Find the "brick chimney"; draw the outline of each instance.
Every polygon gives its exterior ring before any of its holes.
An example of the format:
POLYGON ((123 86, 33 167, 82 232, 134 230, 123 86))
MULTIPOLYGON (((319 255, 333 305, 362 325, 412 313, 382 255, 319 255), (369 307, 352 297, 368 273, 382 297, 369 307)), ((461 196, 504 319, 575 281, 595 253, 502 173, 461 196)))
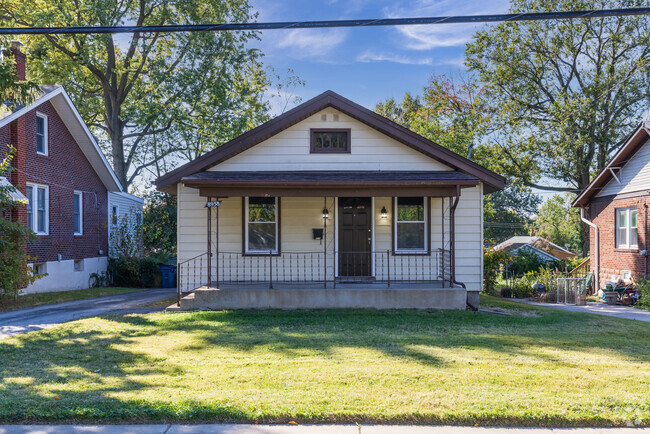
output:
POLYGON ((13 40, 9 49, 15 57, 16 69, 16 76, 19 81, 26 81, 26 55, 21 51, 21 47, 23 44, 19 41, 13 40))
MULTIPOLYGON (((11 145, 16 148, 16 153, 12 161, 12 166, 16 169, 12 173, 12 184, 24 194, 26 190, 26 149, 27 143, 26 120, 24 115, 19 117, 10 124, 10 137, 11 145)), ((18 41, 12 41, 9 49, 15 58, 16 68, 16 76, 18 80, 23 81, 26 79, 26 56, 21 50, 22 43, 18 41)), ((26 225, 26 209, 23 205, 12 210, 12 220, 19 221, 26 225)))

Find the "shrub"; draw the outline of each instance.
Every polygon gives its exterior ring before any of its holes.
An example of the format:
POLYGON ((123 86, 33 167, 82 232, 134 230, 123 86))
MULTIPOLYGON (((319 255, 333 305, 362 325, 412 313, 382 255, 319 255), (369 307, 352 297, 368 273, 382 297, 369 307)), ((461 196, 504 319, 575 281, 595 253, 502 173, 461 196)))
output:
POLYGON ((650 279, 640 279, 637 285, 639 292, 639 299, 637 303, 638 307, 650 310, 650 279))
POLYGON ((112 285, 116 286, 133 287, 159 287, 161 284, 161 279, 159 267, 159 260, 155 257, 123 257, 109 259, 107 272, 108 278, 112 285))
POLYGON ((501 271, 502 265, 512 259, 506 251, 500 250, 494 250, 490 248, 486 248, 484 251, 484 291, 488 293, 493 293, 495 290, 497 280, 501 271))

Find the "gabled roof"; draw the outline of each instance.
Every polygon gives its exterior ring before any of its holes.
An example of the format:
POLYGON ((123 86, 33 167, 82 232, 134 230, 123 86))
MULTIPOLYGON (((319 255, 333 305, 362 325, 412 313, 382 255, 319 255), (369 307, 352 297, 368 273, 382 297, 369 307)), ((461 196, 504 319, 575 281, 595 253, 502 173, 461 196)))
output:
POLYGON ((60 86, 41 86, 43 92, 40 97, 30 105, 23 107, 7 116, 0 119, 0 128, 4 127, 16 119, 46 102, 50 101, 53 106, 75 140, 82 152, 89 162, 106 187, 108 191, 122 191, 123 188, 87 126, 80 115, 66 91, 60 86))
POLYGON ((505 178, 431 141, 368 109, 328 90, 316 97, 251 130, 157 179, 156 183, 158 190, 176 191, 171 188, 183 178, 208 169, 252 147, 324 109, 331 107, 420 152, 457 170, 476 177, 485 184, 484 192, 488 193, 500 190, 505 186, 505 178))
POLYGON ((581 192, 573 203, 573 207, 584 207, 589 205, 591 198, 599 192, 613 177, 611 169, 623 166, 627 161, 650 137, 650 122, 641 122, 639 126, 631 133, 609 162, 599 173, 585 189, 581 192))
POLYGON ((559 251, 572 256, 576 256, 576 254, 542 237, 532 235, 534 236, 514 236, 503 242, 493 247, 494 250, 501 250, 510 251, 515 250, 525 245, 532 247, 538 250, 544 251, 545 253, 554 257, 556 257, 550 253, 543 250, 545 248, 559 251))

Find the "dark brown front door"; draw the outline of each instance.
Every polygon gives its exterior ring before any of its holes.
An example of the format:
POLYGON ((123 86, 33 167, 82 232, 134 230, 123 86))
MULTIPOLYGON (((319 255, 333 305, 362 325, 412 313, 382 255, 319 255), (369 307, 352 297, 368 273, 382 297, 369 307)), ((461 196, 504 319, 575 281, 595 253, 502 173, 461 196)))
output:
POLYGON ((339 253, 339 267, 338 271, 340 277, 366 277, 371 276, 372 266, 371 252, 372 240, 372 221, 371 198, 339 198, 339 233, 338 237, 339 253))

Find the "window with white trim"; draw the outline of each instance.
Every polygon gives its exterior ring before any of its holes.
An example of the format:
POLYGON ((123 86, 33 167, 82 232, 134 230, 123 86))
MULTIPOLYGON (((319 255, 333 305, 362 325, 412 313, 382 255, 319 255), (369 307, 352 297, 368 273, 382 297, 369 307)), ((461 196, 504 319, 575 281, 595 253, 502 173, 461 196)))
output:
POLYGON ((427 199, 423 197, 399 197, 394 199, 395 214, 394 221, 395 253, 427 253, 427 232, 426 228, 427 212, 427 199))
POLYGON ((73 219, 74 235, 83 235, 83 194, 79 191, 75 191, 73 195, 73 219))
POLYGON ((278 253, 278 200, 276 197, 250 197, 245 199, 245 220, 246 224, 245 233, 245 249, 246 253, 278 253))
POLYGON ((616 209, 616 248, 626 248, 630 249, 634 248, 638 248, 638 212, 636 207, 632 207, 628 208, 624 208, 616 209))
POLYGON ((37 184, 28 183, 26 187, 26 196, 28 201, 27 206, 27 227, 39 235, 47 235, 49 231, 49 186, 37 184))
POLYGON ((47 115, 40 113, 36 113, 36 137, 37 153, 43 155, 48 155, 48 119, 47 115))

